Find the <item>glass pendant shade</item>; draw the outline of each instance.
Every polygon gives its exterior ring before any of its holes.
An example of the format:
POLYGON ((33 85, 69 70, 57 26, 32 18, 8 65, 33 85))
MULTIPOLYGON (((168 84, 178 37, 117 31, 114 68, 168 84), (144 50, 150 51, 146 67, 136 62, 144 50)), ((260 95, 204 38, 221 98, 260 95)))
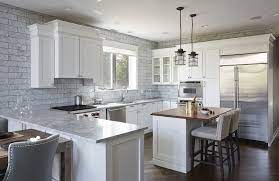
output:
POLYGON ((189 67, 197 67, 198 65, 198 54, 196 52, 192 51, 189 55, 188 64, 189 67))
POLYGON ((186 64, 186 60, 185 51, 182 49, 177 49, 179 50, 175 52, 175 64, 178 65, 185 65, 186 64))

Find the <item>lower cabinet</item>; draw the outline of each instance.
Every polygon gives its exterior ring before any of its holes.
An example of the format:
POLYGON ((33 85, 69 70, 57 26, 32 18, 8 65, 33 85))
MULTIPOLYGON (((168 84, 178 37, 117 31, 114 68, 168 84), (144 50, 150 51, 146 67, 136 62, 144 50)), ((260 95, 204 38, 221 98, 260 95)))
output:
POLYGON ((219 81, 216 79, 208 79, 204 81, 203 86, 204 86, 203 105, 207 107, 220 107, 220 94, 219 81))
POLYGON ((126 107, 126 122, 131 124, 135 124, 143 127, 147 127, 147 130, 145 130, 145 134, 146 133, 152 132, 153 126, 152 122, 152 118, 151 114, 154 112, 157 112, 162 110, 162 101, 158 101, 160 102, 141 103, 143 104, 131 105, 126 107))

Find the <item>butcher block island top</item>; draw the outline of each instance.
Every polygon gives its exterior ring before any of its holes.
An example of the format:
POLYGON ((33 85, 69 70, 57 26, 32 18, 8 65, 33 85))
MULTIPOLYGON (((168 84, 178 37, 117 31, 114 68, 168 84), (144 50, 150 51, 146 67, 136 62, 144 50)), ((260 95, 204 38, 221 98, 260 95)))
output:
POLYGON ((233 109, 229 108, 221 108, 213 107, 209 107, 207 108, 214 112, 213 113, 207 115, 203 114, 198 110, 196 114, 192 113, 186 111, 185 106, 178 106, 177 108, 163 111, 159 112, 152 113, 151 115, 156 116, 168 117, 185 119, 188 120, 193 120, 208 121, 212 120, 229 111, 233 109))

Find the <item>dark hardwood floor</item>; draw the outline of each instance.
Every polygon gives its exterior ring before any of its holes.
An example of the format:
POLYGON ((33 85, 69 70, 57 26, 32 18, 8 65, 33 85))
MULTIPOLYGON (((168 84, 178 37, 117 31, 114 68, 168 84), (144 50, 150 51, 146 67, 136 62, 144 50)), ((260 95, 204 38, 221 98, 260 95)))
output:
POLYGON ((184 174, 162 168, 152 165, 152 137, 147 137, 149 138, 145 138, 145 181, 217 181, 221 180, 230 181, 279 181, 279 138, 273 143, 272 147, 268 149, 262 145, 253 143, 249 143, 242 141, 240 149, 241 151, 241 158, 240 163, 237 163, 234 169, 229 173, 228 169, 225 169, 225 175, 224 179, 221 179, 219 169, 214 167, 215 166, 200 165, 195 168, 194 171, 184 174))

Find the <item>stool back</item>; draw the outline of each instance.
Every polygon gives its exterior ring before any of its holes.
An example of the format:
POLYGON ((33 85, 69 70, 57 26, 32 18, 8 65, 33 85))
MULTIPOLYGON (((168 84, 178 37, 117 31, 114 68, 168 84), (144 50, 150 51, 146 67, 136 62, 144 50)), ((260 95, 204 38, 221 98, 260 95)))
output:
POLYGON ((230 133, 234 133, 237 129, 238 131, 239 124, 240 110, 238 107, 237 109, 236 109, 232 111, 232 115, 230 129, 230 133))
POLYGON ((230 125, 231 120, 231 116, 228 112, 227 114, 222 114, 224 115, 219 116, 219 118, 217 118, 217 127, 216 136, 217 140, 221 140, 225 138, 229 135, 230 125))
POLYGON ((45 139, 39 140, 35 142, 28 141, 24 142, 13 143, 9 146, 8 163, 8 167, 3 181, 51 181, 52 175, 52 170, 53 160, 57 149, 59 136, 55 135, 49 137, 45 139))

